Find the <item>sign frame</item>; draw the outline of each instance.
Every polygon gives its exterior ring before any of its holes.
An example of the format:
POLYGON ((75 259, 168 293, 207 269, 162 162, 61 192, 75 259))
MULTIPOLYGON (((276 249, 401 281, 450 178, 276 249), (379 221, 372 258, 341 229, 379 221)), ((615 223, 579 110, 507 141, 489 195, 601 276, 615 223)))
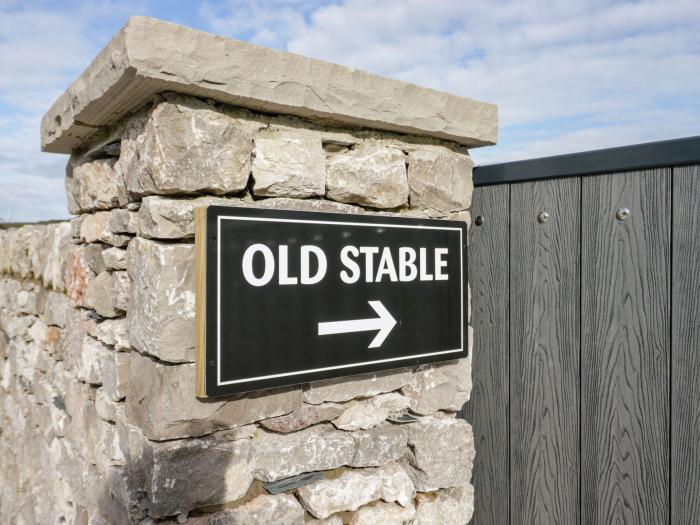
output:
MULTIPOLYGON (((365 214, 347 214, 311 211, 281 210, 236 206, 205 205, 195 209, 195 254, 196 396, 202 398, 216 397, 306 383, 317 380, 349 376, 463 358, 468 356, 467 303, 467 223, 463 221, 399 217, 365 214), (267 221, 289 223, 340 225, 348 227, 371 227, 431 230, 458 231, 460 249, 459 283, 460 291, 461 348, 456 349, 422 352, 394 358, 366 361, 348 364, 238 380, 222 384, 219 379, 221 366, 219 344, 219 323, 220 307, 207 292, 213 281, 220 287, 219 275, 220 229, 221 218, 248 221, 267 221), (217 316, 217 332, 207 337, 208 327, 212 324, 213 309, 217 316)), ((367 301, 380 317, 371 321, 380 324, 365 330, 378 329, 382 321, 390 325, 380 330, 375 340, 379 340, 383 329, 391 330, 396 320, 386 311, 389 321, 384 318, 380 301, 367 301)), ((321 332, 321 325, 342 325, 342 322, 319 323, 319 336, 321 332)))

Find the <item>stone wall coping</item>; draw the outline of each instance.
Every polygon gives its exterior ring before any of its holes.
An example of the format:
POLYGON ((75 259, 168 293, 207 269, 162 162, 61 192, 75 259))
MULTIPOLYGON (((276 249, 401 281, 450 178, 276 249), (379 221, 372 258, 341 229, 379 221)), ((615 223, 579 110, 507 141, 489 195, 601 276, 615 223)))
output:
POLYGON ((219 36, 147 17, 133 16, 112 39, 87 68, 56 101, 42 119, 41 132, 42 151, 70 153, 98 131, 113 124, 126 115, 139 109, 157 93, 167 91, 180 92, 262 112, 329 120, 343 125, 363 127, 449 140, 471 147, 496 144, 498 129, 497 106, 350 68, 219 36))

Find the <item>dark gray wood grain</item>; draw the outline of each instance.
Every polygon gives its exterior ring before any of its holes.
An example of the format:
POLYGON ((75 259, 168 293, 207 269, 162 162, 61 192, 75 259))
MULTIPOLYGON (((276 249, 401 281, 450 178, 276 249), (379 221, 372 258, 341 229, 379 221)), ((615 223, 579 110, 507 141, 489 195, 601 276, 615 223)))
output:
POLYGON ((509 185, 475 188, 471 212, 474 219, 481 215, 484 224, 471 226, 469 234, 469 249, 468 269, 472 308, 471 324, 476 335, 472 351, 472 376, 473 386, 470 401, 465 405, 463 416, 472 423, 477 454, 475 461, 472 481, 476 493, 473 523, 480 525, 501 525, 509 522, 508 488, 509 484, 508 395, 508 358, 509 234, 509 185))
POLYGON ((673 265, 672 286, 672 347, 671 482, 671 524, 682 525, 700 522, 700 166, 673 168, 673 230, 672 261, 673 265))
POLYGON ((580 219, 580 179, 574 178, 511 185, 511 192, 510 347, 511 449, 511 525, 552 523, 571 525, 579 523, 579 419, 580 219), (549 213, 549 220, 541 224, 536 218, 541 210, 549 213))
POLYGON ((659 169, 582 178, 582 302, 581 465, 581 522, 587 524, 660 524, 668 522, 669 431, 670 247, 670 169, 659 169), (621 207, 629 207, 632 216, 626 221, 617 220, 614 213, 621 207))

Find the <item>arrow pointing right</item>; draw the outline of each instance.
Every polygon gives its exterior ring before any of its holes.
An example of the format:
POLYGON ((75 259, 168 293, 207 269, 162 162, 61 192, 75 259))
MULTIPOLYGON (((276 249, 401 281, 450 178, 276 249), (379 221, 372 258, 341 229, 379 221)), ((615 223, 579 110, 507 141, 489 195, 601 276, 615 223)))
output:
POLYGON ((318 322, 318 335, 327 335, 356 332, 378 330, 378 332, 367 348, 375 348, 380 347, 391 331, 396 324, 396 320, 384 306, 380 301, 373 300, 367 302, 379 316, 374 318, 329 322, 318 322))

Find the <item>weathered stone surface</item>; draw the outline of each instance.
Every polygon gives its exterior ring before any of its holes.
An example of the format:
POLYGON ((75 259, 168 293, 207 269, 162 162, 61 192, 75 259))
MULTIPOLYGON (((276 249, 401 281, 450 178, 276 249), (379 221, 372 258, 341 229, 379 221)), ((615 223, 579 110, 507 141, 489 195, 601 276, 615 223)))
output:
POLYGON ((47 151, 68 153, 96 131, 114 123, 153 95, 166 91, 186 92, 270 113, 326 118, 356 127, 366 127, 452 140, 471 147, 494 143, 497 136, 497 107, 491 105, 353 69, 213 35, 165 22, 143 17, 132 17, 79 78, 54 104, 42 120, 42 148, 47 151), (183 59, 183 48, 188 50, 187 59, 183 59))
POLYGON ((341 517, 336 515, 337 516, 333 516, 323 519, 311 519, 306 521, 304 525, 343 525, 343 521, 341 517))
MULTIPOLYGON (((113 223, 112 212, 108 211, 98 211, 93 214, 85 216, 80 226, 80 240, 87 243, 102 242, 114 246, 121 247, 126 245, 130 241, 131 236, 116 232, 112 229, 113 223)), ((117 211, 126 211, 124 210, 114 210, 117 211)))
POLYGON ((129 378, 129 357, 128 353, 118 352, 111 352, 104 356, 102 363, 103 389, 112 401, 119 401, 124 399, 126 395, 129 378))
POLYGON ((344 410, 343 406, 335 403, 325 403, 318 405, 312 405, 304 404, 292 413, 282 416, 265 420, 260 423, 264 427, 275 432, 286 433, 298 431, 316 424, 329 421, 339 416, 344 410))
POLYGON ((378 208, 396 208, 408 204, 409 189, 406 171, 406 158, 401 150, 382 146, 360 145, 345 153, 340 153, 329 157, 326 164, 327 197, 336 201, 378 208))
POLYGON ((110 216, 109 219, 109 228, 112 233, 122 233, 133 234, 137 233, 137 212, 124 209, 114 209, 109 212, 110 216))
POLYGON ((101 253, 105 267, 112 270, 126 270, 126 257, 127 251, 124 249, 116 247, 110 247, 101 253))
POLYGON ((69 165, 66 180, 66 189, 68 197, 68 206, 70 213, 75 214, 91 211, 108 209, 121 207, 127 203, 128 198, 124 181, 114 170, 115 158, 106 158, 80 163, 74 166, 69 165))
POLYGON ((288 494, 270 495, 263 494, 244 504, 232 509, 219 512, 186 522, 193 525, 304 525, 304 511, 302 507, 294 497, 288 494))
POLYGON ((351 402, 339 417, 331 421, 335 427, 344 430, 352 430, 367 429, 377 425, 386 419, 388 415, 394 412, 399 412, 409 407, 409 400, 405 397, 397 393, 389 393, 359 401, 351 402))
POLYGON ((392 463, 375 469, 349 470, 342 473, 338 478, 330 480, 322 480, 297 489, 297 493, 305 508, 313 515, 318 518, 325 518, 335 513, 339 512, 356 510, 363 505, 381 499, 387 502, 397 502, 404 507, 409 505, 415 495, 415 490, 412 482, 407 473, 396 463, 392 463))
POLYGON ((418 494, 416 498, 416 508, 415 525, 441 525, 450 523, 469 523, 472 518, 474 509, 474 490, 471 484, 461 487, 441 490, 433 494, 418 494))
POLYGON ((149 516, 156 517, 174 515, 192 510, 201 506, 218 504, 234 501, 245 495, 253 480, 253 465, 252 449, 249 440, 222 440, 215 436, 209 437, 147 444, 152 456, 152 469, 147 472, 147 486, 149 498, 149 516))
POLYGON ((304 198, 323 195, 325 191, 325 155, 321 141, 321 135, 302 130, 284 129, 262 130, 255 138, 255 157, 252 169, 254 183, 253 191, 256 195, 304 198))
POLYGON ((352 460, 349 465, 355 467, 374 467, 386 464, 401 458, 407 446, 407 430, 401 425, 386 423, 367 430, 352 432, 355 443, 355 452, 352 460))
POLYGON ((127 317, 131 344, 141 352, 155 356, 164 361, 180 363, 194 361, 195 329, 194 258, 194 245, 180 244, 166 244, 139 238, 135 238, 130 244, 128 250, 128 272, 133 282, 131 288, 127 317))
POLYGON ((102 249, 101 245, 91 244, 90 245, 72 246, 69 251, 66 258, 65 281, 69 303, 73 306, 82 306, 84 301, 85 294, 89 283, 96 275, 104 270, 104 264, 101 255, 102 249))
POLYGON ((42 289, 39 294, 37 307, 42 315, 45 323, 50 326, 65 327, 65 322, 67 309, 70 308, 66 294, 42 289))
POLYGON ((452 361, 423 367, 414 373, 410 384, 402 388, 401 391, 410 401, 411 410, 420 414, 431 414, 439 410, 451 411, 455 412, 460 410, 469 397, 471 389, 471 362, 469 358, 452 361))
POLYGON ((349 464, 353 460, 355 445, 352 436, 347 433, 333 429, 330 425, 322 424, 289 434, 279 434, 260 430, 253 441, 256 459, 255 474, 258 479, 269 482, 289 477, 300 473, 321 470, 328 470, 349 464))
POLYGON ((100 316, 110 318, 123 314, 127 308, 131 285, 128 275, 125 271, 104 271, 89 282, 83 302, 83 306, 94 309, 100 316))
POLYGON ((408 162, 408 182, 410 189, 410 198, 411 206, 416 207, 430 208, 441 212, 451 212, 464 210, 470 207, 473 189, 472 176, 473 162, 466 152, 455 152, 445 148, 424 146, 410 151, 408 162))
POLYGON ((383 393, 397 390, 410 383, 411 377, 411 372, 404 369, 398 369, 385 372, 372 373, 313 382, 306 385, 304 391, 304 402, 311 404, 319 404, 325 402, 343 402, 354 398, 374 396, 383 393))
POLYGON ((475 453, 472 427, 464 420, 447 417, 440 418, 429 416, 423 418, 418 422, 405 425, 408 432, 408 449, 402 461, 403 465, 413 481, 418 492, 429 492, 443 488, 460 487, 466 485, 471 478, 472 467, 475 453))
POLYGON ((100 322, 92 319, 85 324, 88 334, 118 351, 125 351, 130 349, 129 339, 126 319, 122 318, 118 319, 106 319, 100 322))
POLYGON ((122 155, 119 162, 125 176, 128 191, 133 195, 174 194, 204 192, 222 194, 241 191, 246 187, 250 172, 250 159, 252 151, 252 137, 250 131, 235 119, 194 98, 181 96, 169 96, 167 100, 157 105, 150 114, 142 130, 133 129, 122 143, 122 155))
POLYGON ((415 505, 412 503, 405 507, 392 503, 378 502, 373 504, 363 507, 357 511, 351 520, 349 525, 375 525, 379 524, 386 525, 403 525, 410 522, 415 516, 415 505))
POLYGON ((301 391, 297 388, 266 391, 250 395, 226 398, 226 401, 198 400, 195 394, 195 364, 165 366, 135 352, 130 352, 129 385, 126 399, 127 415, 131 423, 141 428, 149 439, 159 440, 174 439, 208 434, 217 430, 244 426, 257 421, 290 413, 301 405, 301 391))

